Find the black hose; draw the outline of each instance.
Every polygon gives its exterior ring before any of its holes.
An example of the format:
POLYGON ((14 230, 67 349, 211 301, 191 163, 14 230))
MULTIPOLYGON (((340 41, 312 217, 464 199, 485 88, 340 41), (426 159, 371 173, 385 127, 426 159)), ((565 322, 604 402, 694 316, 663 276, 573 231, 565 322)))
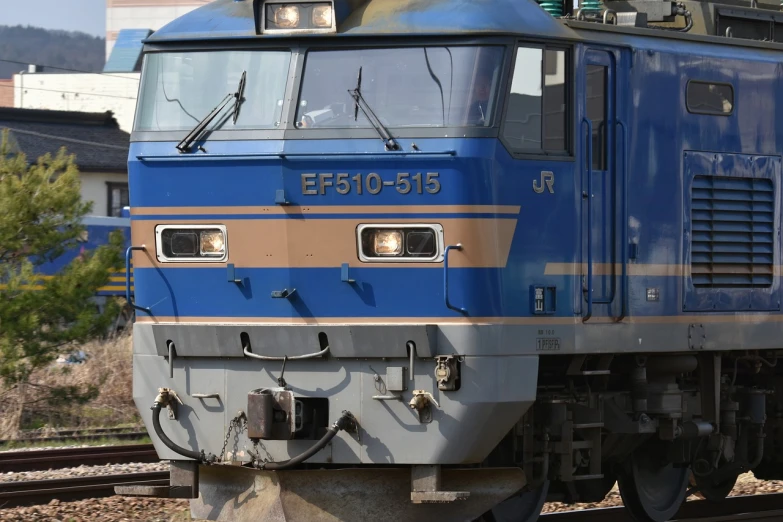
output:
POLYGON ((203 453, 183 448, 175 444, 163 431, 159 418, 162 407, 161 403, 156 402, 152 408, 153 412, 152 418, 154 431, 166 447, 183 456, 202 462, 206 461, 205 455, 203 453))
POLYGON ((353 415, 349 412, 345 411, 339 419, 331 426, 327 429, 327 433, 317 442, 303 453, 289 460, 280 462, 271 462, 259 463, 258 468, 266 470, 282 470, 290 468, 304 462, 326 446, 336 435, 340 431, 346 429, 354 424, 354 420, 353 415))

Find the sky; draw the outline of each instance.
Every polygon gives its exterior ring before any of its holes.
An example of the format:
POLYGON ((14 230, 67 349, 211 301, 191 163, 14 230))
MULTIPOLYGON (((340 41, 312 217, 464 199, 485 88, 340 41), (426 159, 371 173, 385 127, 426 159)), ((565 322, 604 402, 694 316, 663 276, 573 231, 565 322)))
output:
POLYGON ((81 31, 94 36, 105 36, 105 21, 106 17, 105 0, 0 0, 0 25, 28 25, 50 29, 57 29, 73 31, 81 31))

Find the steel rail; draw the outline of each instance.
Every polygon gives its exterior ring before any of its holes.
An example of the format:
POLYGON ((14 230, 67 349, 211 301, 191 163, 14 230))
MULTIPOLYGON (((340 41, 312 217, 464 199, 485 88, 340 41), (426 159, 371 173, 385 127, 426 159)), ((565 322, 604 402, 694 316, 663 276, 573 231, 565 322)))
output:
POLYGON ((68 448, 48 450, 40 450, 5 452, 0 452, 0 473, 32 471, 44 471, 52 469, 60 469, 85 465, 89 466, 115 464, 140 463, 154 463, 160 460, 152 444, 139 444, 135 445, 88 447, 84 448, 68 448))
POLYGON ((125 485, 142 485, 167 486, 170 482, 168 471, 157 472, 135 473, 112 475, 102 475, 45 480, 0 483, 0 508, 18 507, 22 506, 46 504, 55 499, 62 501, 71 501, 89 498, 98 498, 114 496, 114 486, 125 485))
MULTIPOLYGON (((55 429, 51 436, 64 436, 68 435, 75 436, 98 434, 122 433, 129 432, 138 432, 145 428, 141 425, 137 425, 135 426, 104 428, 88 428, 80 429, 76 428, 72 429, 55 429)), ((39 430, 21 430, 22 438, 35 438, 43 433, 39 430)))
POLYGON ((0 445, 11 444, 15 444, 27 442, 51 442, 74 441, 87 441, 104 439, 127 440, 138 440, 150 435, 145 431, 135 431, 133 432, 109 432, 82 434, 66 435, 57 435, 42 437, 27 437, 16 439, 6 439, 0 440, 0 445))
MULTIPOLYGON (((700 500, 689 501, 683 504, 671 522, 753 522, 757 521, 770 522, 774 520, 783 520, 783 493, 729 497, 722 502, 716 503, 700 500)), ((607 508, 587 509, 543 514, 539 520, 543 522, 636 522, 623 506, 607 508)))

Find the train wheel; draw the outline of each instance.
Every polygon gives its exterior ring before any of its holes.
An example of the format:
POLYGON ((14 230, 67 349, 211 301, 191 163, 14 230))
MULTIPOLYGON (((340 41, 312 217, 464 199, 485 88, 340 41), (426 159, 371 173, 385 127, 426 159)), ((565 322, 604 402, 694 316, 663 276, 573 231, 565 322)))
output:
POLYGON ((492 510, 484 514, 478 522, 535 522, 539 518, 549 490, 549 481, 546 482, 534 490, 525 491, 513 496, 494 507, 492 510))
POLYGON ((717 484, 714 483, 710 475, 703 477, 694 476, 690 480, 691 484, 699 489, 693 494, 711 502, 719 502, 725 499, 732 491, 736 483, 738 476, 736 475, 717 484))
POLYGON ((690 468, 676 468, 671 464, 667 464, 662 460, 663 452, 661 447, 645 445, 632 454, 627 465, 618 473, 618 484, 620 493, 626 508, 637 522, 665 522, 671 519, 679 509, 685 498, 690 476, 690 468))

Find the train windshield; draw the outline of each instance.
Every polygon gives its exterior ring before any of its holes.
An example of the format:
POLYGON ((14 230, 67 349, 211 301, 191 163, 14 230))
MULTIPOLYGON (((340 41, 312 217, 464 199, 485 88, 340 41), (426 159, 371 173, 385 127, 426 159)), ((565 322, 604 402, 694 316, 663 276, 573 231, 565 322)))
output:
POLYGON ((218 52, 177 52, 149 54, 146 59, 135 127, 136 131, 189 131, 209 114, 227 93, 235 92, 242 75, 246 70, 246 84, 243 101, 235 123, 230 110, 225 110, 209 125, 211 130, 255 129, 276 128, 280 121, 291 53, 287 51, 222 51, 218 52))
POLYGON ((503 48, 498 46, 434 46, 430 47, 387 48, 311 51, 307 55, 296 123, 298 128, 361 128, 372 127, 364 110, 357 110, 356 91, 360 92, 363 99, 384 126, 393 127, 483 127, 492 125, 495 101, 502 66, 503 48))

